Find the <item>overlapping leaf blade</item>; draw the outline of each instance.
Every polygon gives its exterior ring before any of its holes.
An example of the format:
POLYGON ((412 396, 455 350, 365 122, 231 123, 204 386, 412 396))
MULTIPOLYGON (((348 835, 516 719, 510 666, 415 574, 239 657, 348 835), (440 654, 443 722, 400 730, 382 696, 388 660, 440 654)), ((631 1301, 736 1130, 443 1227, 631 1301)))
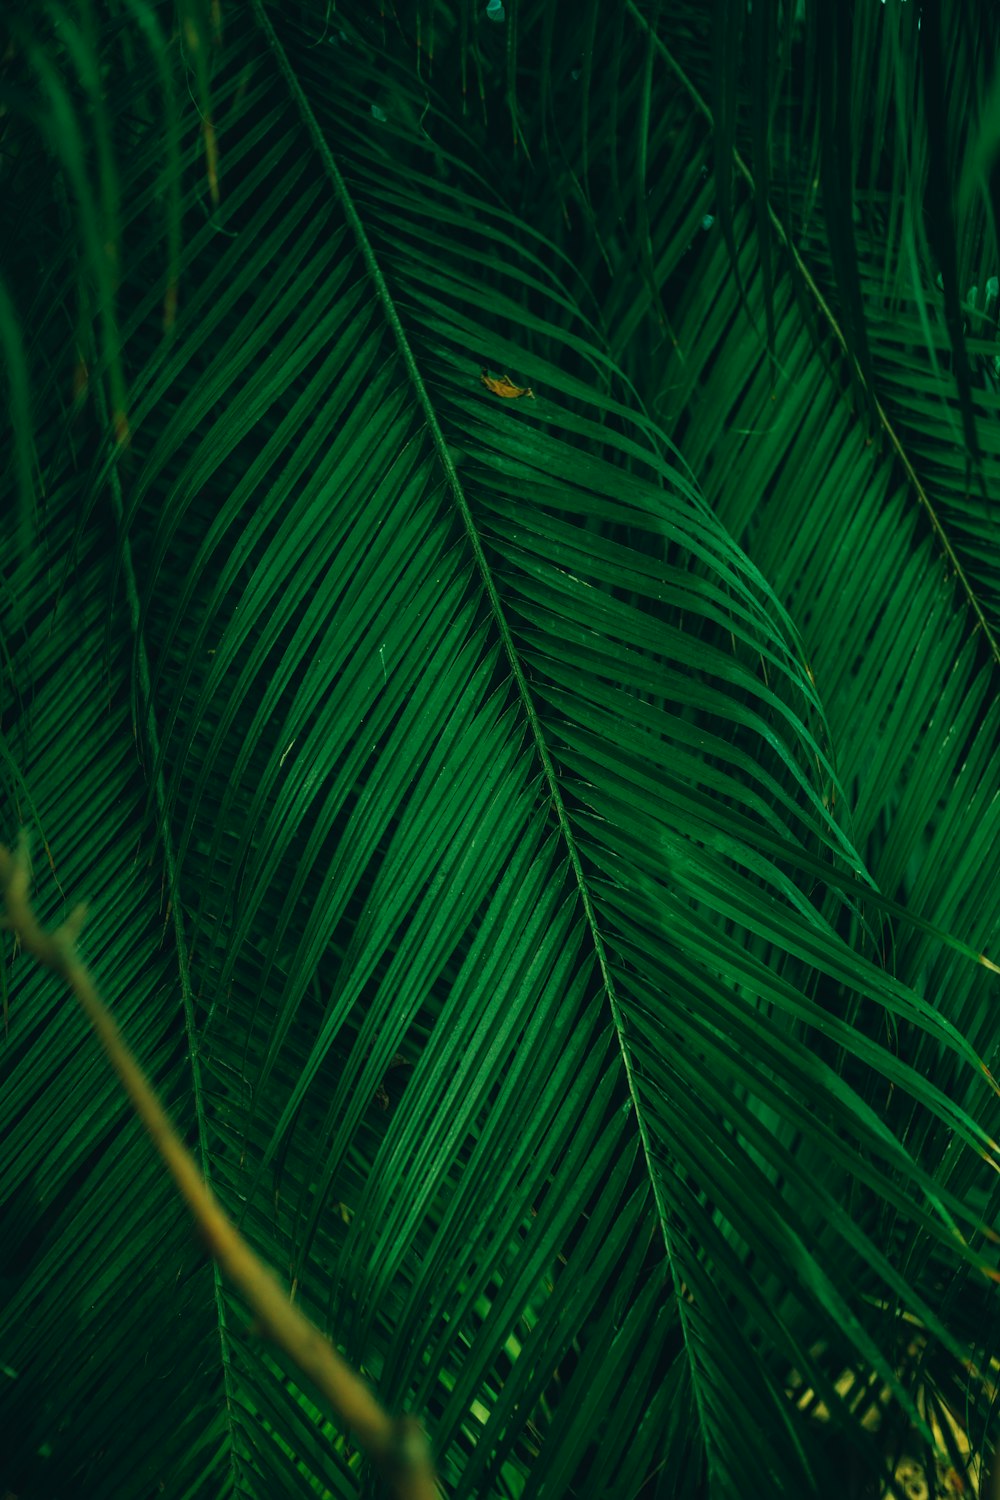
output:
MULTIPOLYGON (((259 29, 227 39, 212 83, 224 195, 212 210, 195 135, 187 150, 182 302, 172 344, 150 336, 155 299, 140 274, 122 288, 124 340, 133 362, 132 452, 96 462, 80 517, 72 456, 53 456, 46 537, 85 662, 74 676, 48 643, 49 557, 40 555, 17 582, 35 617, 17 667, 34 699, 25 782, 60 832, 59 880, 104 896, 108 917, 91 929, 97 967, 152 1073, 195 1130, 203 1165, 249 1236, 394 1405, 415 1407, 430 1424, 443 1477, 455 1493, 583 1494, 598 1484, 720 1495, 836 1485, 784 1391, 793 1362, 836 1411, 837 1359, 867 1364, 907 1399, 881 1306, 895 1297, 957 1362, 966 1347, 934 1303, 934 1277, 974 1266, 983 1158, 994 1164, 984 968, 970 958, 996 936, 992 886, 968 878, 989 855, 990 679, 936 555, 901 525, 796 323, 785 266, 774 294, 775 353, 800 382, 776 414, 766 359, 717 260, 715 298, 680 298, 685 458, 640 407, 559 248, 504 207, 482 139, 361 20, 338 31, 335 93, 323 17, 256 10, 259 29), (158 922, 122 855, 142 840, 142 799, 153 809, 171 942, 151 960, 158 922), (477 383, 481 363, 531 382, 536 399, 504 403, 477 383), (101 719, 100 641, 106 625, 113 723, 101 719), (754 1368, 734 1412, 732 1371, 754 1368)), ((33 1269, 32 1291, 57 1274, 68 1300, 123 1284, 151 1262, 183 1279, 201 1340, 159 1333, 186 1399, 225 1403, 200 1440, 164 1417, 161 1466, 183 1490, 351 1492, 359 1466, 240 1327, 241 1310, 178 1243, 162 1250, 172 1196, 151 1175, 140 1214, 114 1216, 95 1191, 76 1263, 70 1214, 49 1217, 56 1250, 33 1269)), ((80 1112, 79 1073, 60 1096, 35 1051, 52 1003, 38 979, 15 1015, 9 1098, 21 1115, 9 1183, 70 1172, 46 1147, 80 1112)), ((623 284, 624 325, 639 331, 654 305, 648 279, 672 269, 702 186, 694 155, 675 211, 636 216, 650 238, 643 275, 623 284)), ((154 1284, 105 1344, 115 1391, 139 1390, 138 1330, 163 1329, 173 1310, 154 1284)), ((123 176, 124 233, 151 245, 153 153, 137 153, 123 176)), ((640 152, 616 190, 648 181, 662 123, 646 103, 640 152)), ((752 310, 760 285, 740 207, 730 217, 752 310)), ((108 1495, 134 1491, 134 1455, 126 1444, 106 1473, 108 1495)), ((58 1032, 50 1073, 74 1067, 74 1040, 58 1032)), ((82 1365, 71 1360, 66 1381, 91 1421, 82 1365)), ((57 1348, 47 1323, 40 1367, 57 1348)))

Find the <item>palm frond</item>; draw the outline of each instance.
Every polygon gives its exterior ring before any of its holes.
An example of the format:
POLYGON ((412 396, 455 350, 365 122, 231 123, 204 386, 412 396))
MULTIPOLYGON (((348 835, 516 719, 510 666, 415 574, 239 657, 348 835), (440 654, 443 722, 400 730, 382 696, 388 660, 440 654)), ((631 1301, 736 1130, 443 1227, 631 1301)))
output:
MULTIPOLYGON (((708 136, 708 79, 738 81, 737 26, 712 60, 702 25, 676 11, 584 8, 564 28, 551 5, 508 5, 506 27, 443 5, 417 15, 260 4, 218 39, 200 7, 193 34, 133 0, 137 29, 100 19, 98 50, 123 86, 88 98, 108 114, 76 196, 121 224, 118 287, 86 284, 110 334, 85 348, 93 413, 72 417, 66 328, 80 329, 75 217, 40 171, 18 178, 24 213, 38 215, 41 278, 14 256, 40 478, 38 538, 7 572, 11 704, 3 764, 13 816, 38 824, 60 893, 92 900, 87 959, 222 1202, 388 1405, 423 1417, 449 1495, 840 1495, 844 1483, 799 1395, 810 1388, 862 1465, 889 1475, 857 1392, 884 1387, 928 1445, 938 1440, 927 1401, 969 1387, 969 1431, 992 1411, 989 1384, 965 1378, 992 1330, 995 1201, 996 721, 989 571, 964 562, 975 506, 963 481, 935 488, 919 461, 917 432, 943 465, 946 400, 964 425, 967 397, 927 374, 927 409, 907 427, 883 372, 923 358, 913 326, 890 320, 863 232, 806 242, 785 213, 805 180, 771 163, 753 204, 711 175, 744 150, 738 106, 708 136), (880 448, 845 402, 851 359, 900 446, 880 448), (535 400, 503 400, 479 380, 484 365, 533 390, 535 400), (531 90, 531 48, 543 39, 552 77, 531 90), (585 87, 581 130, 567 128, 566 96, 585 87), (158 123, 172 96, 180 112, 174 149, 158 123), (852 320, 827 311, 856 276, 852 320), (102 177, 100 140, 129 143, 102 177)), ((18 964, 4 1062, 2 1199, 30 1224, 6 1260, 5 1397, 25 1412, 17 1482, 119 1494, 364 1493, 371 1480, 348 1435, 331 1430, 299 1376, 246 1332, 243 1304, 199 1255, 160 1173, 63 997, 18 964)), ((757 59, 792 55, 799 35, 787 13, 764 7, 747 34, 757 59)), ((763 93, 748 111, 757 158, 775 128, 763 93)), ((838 120, 861 107, 838 72, 838 120)), ((916 317, 931 327, 933 292, 921 284, 916 317)), ((72 60, 47 38, 49 74, 72 60)))

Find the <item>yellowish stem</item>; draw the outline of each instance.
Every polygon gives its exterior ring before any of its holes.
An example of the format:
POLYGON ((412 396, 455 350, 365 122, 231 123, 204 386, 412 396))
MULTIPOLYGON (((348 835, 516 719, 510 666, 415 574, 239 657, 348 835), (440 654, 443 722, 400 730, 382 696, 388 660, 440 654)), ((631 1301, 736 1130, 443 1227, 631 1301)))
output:
POLYGON ((7 910, 3 925, 15 933, 23 947, 68 983, 94 1026, 120 1079, 200 1227, 211 1254, 244 1295, 253 1312, 258 1329, 277 1344, 326 1397, 336 1418, 353 1432, 385 1478, 397 1500, 438 1500, 439 1492, 422 1429, 414 1418, 392 1418, 380 1405, 367 1386, 318 1328, 293 1304, 275 1275, 254 1253, 226 1215, 173 1126, 127 1045, 77 952, 76 941, 87 912, 81 904, 59 928, 46 933, 36 919, 29 900, 30 870, 26 837, 22 831, 16 852, 0 845, 0 890, 7 910))

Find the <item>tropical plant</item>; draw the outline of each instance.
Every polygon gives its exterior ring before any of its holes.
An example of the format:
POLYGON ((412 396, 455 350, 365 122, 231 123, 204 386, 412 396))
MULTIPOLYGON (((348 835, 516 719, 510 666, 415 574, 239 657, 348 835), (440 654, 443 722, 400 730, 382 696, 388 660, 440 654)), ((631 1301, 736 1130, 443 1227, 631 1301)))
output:
MULTIPOLYGON (((2 84, 4 227, 0 319, 12 415, 2 514, 5 835, 36 829, 39 917, 87 897, 84 958, 219 1201, 389 1409, 420 1416, 447 1496, 829 1498, 887 1486, 911 1442, 976 1486, 991 1451, 996 1336, 998 851, 997 245, 991 176, 999 135, 997 13, 970 0, 838 4, 398 0, 395 4, 80 0, 7 9, 2 84)), ((3 974, 0 1479, 17 1498, 368 1494, 377 1481, 302 1374, 247 1325, 247 1305, 200 1247, 163 1169, 68 994, 8 942, 3 974)))

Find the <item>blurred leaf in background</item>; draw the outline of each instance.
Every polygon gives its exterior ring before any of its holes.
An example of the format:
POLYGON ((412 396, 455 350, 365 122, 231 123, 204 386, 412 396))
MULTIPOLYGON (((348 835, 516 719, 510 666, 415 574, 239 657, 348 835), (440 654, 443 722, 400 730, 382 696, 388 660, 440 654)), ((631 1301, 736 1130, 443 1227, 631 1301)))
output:
MULTIPOLYGON (((993 188, 999 15, 974 0, 842 4, 405 0, 392 6, 82 0, 7 9, 0 38, 0 326, 10 418, 3 450, 0 770, 7 827, 37 830, 39 916, 88 898, 83 954, 136 1053, 229 1214, 390 1409, 416 1413, 428 1429, 448 1496, 761 1498, 902 1493, 902 1461, 948 1466, 972 1492, 995 1446, 998 878, 998 255, 993 188)), ((0 1241, 33 1249, 2 1277, 0 1419, 49 1376, 36 1425, 7 1426, 1 1479, 13 1494, 198 1497, 374 1494, 363 1458, 266 1344, 204 1254, 80 1014, 7 943, 1 1088, 0 1241)))

